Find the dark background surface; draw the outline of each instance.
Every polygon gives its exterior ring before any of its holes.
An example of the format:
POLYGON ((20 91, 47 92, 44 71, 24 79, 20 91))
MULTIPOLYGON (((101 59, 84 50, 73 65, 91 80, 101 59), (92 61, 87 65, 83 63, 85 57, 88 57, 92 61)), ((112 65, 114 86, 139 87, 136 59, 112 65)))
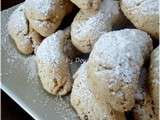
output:
POLYGON ((5 92, 1 91, 1 112, 2 110, 1 114, 2 120, 33 120, 33 118, 29 115, 16 103, 8 96, 5 92))
MULTIPOLYGON (((3 91, 1 89, 1 119, 4 120, 33 120, 33 118, 29 115, 16 103, 3 91)), ((24 1, 25 0, 1 0, 1 10, 3 10, 13 6, 24 1)))
POLYGON ((1 0, 1 9, 3 10, 13 6, 24 1, 25 0, 1 0))

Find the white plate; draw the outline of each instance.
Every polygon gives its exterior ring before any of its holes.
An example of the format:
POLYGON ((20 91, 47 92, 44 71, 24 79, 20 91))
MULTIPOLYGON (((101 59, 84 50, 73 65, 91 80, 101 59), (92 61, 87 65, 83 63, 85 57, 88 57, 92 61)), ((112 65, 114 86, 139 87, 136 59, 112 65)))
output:
MULTIPOLYGON (((1 28, 2 28, 2 37, 1 44, 2 48, 1 52, 2 56, 1 62, 2 64, 2 89, 13 99, 36 120, 78 120, 78 118, 75 112, 72 108, 69 101, 69 96, 61 97, 63 98, 53 96, 49 94, 43 90, 37 74, 37 70, 34 68, 36 67, 35 60, 35 56, 29 56, 29 57, 21 55, 17 50, 15 46, 14 42, 9 36, 7 32, 7 25, 8 18, 13 11, 17 6, 4 11, 2 11, 2 24, 1 28)), ((72 69, 74 72, 78 65, 76 64, 72 65, 70 65, 75 69, 72 69)))

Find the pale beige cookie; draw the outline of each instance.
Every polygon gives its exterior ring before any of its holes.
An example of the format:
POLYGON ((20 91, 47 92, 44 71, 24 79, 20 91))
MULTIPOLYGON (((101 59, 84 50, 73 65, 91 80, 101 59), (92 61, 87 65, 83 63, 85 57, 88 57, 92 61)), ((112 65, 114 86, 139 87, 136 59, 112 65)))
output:
POLYGON ((79 12, 74 19, 74 20, 71 26, 71 36, 73 45, 79 50, 84 53, 89 53, 92 49, 94 45, 94 44, 103 33, 107 32, 112 30, 112 25, 118 24, 122 22, 124 17, 120 11, 119 3, 117 1, 109 0, 103 0, 103 1, 100 6, 99 10, 94 12, 89 10, 88 11, 84 11, 80 10, 79 12))
POLYGON ((110 103, 112 107, 116 110, 121 112, 131 110, 135 103, 134 97, 135 91, 137 87, 137 84, 140 73, 140 71, 145 59, 147 58, 150 53, 152 49, 152 41, 150 37, 145 32, 135 29, 123 29, 125 30, 114 31, 103 34, 96 43, 90 55, 88 62, 88 78, 89 84, 94 92, 96 99, 102 99, 106 101, 106 103, 110 103))
POLYGON ((107 105, 109 106, 102 107, 98 104, 97 103, 95 98, 94 95, 90 89, 90 87, 88 85, 87 77, 86 64, 88 63, 83 63, 76 73, 74 74, 73 79, 74 77, 74 82, 72 91, 71 96, 71 103, 73 107, 74 107, 81 119, 82 120, 125 120, 125 116, 124 113, 117 112, 113 110, 109 104, 107 105))
POLYGON ((53 34, 45 39, 44 40, 38 48, 36 54, 37 61, 38 67, 38 73, 40 77, 40 79, 45 90, 54 95, 64 95, 70 91, 71 89, 71 79, 69 66, 69 62, 68 58, 66 54, 64 54, 64 47, 66 42, 65 37, 65 32, 63 31, 57 31, 57 32, 53 34))
POLYGON ((153 36, 157 38, 159 38, 159 8, 158 10, 159 6, 158 7, 159 3, 158 0, 121 0, 121 8, 124 13, 126 16, 137 28, 147 32, 153 36))
POLYGON ((80 11, 75 17, 71 27, 71 39, 73 44, 77 49, 83 53, 89 53, 91 51, 94 44, 101 34, 102 34, 106 31, 110 31, 111 30, 110 19, 106 20, 108 19, 104 20, 105 15, 101 14, 97 16, 94 16, 90 18, 87 14, 87 16, 82 12, 80 11), (107 21, 109 22, 106 22, 107 21))
POLYGON ((57 15, 60 16, 62 16, 67 13, 67 14, 71 12, 71 5, 73 8, 73 4, 67 0, 44 0, 46 1, 42 0, 26 0, 25 3, 25 12, 27 16, 27 17, 40 20, 47 20, 57 15))
POLYGON ((45 0, 47 1, 41 0, 26 0, 25 5, 25 12, 30 22, 32 27, 39 33, 43 36, 46 37, 50 35, 55 32, 61 23, 64 17, 71 12, 73 8, 73 4, 68 0, 45 0))
POLYGON ((149 72, 149 82, 150 92, 153 99, 155 105, 154 108, 155 106, 155 111, 157 115, 156 115, 158 118, 159 114, 159 98, 160 90, 159 92, 160 87, 160 83, 159 72, 160 66, 159 64, 160 60, 159 62, 160 57, 159 46, 152 52, 151 57, 149 72))
POLYGON ((8 31, 10 35, 14 40, 19 51, 24 54, 30 54, 34 51, 34 47, 35 49, 40 43, 42 39, 42 37, 35 31, 31 28, 29 22, 26 17, 24 13, 24 5, 20 5, 12 14, 9 19, 8 26, 8 31))
POLYGON ((72 2, 76 5, 82 10, 98 10, 102 1, 103 0, 71 0, 71 2, 72 2))

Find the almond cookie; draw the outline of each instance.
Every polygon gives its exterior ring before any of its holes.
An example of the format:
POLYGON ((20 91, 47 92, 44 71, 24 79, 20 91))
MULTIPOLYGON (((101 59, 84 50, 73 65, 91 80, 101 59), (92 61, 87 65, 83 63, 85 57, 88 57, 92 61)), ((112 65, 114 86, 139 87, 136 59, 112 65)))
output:
POLYGON ((89 85, 88 87, 87 77, 86 64, 88 63, 83 63, 79 69, 74 75, 74 82, 72 91, 71 96, 71 103, 73 107, 74 107, 81 119, 82 120, 125 120, 125 116, 124 113, 114 111, 108 103, 108 106, 103 107, 101 106, 97 103, 95 98, 94 95, 90 89, 89 85))
POLYGON ((146 33, 142 31, 135 29, 123 29, 125 30, 114 31, 103 34, 96 43, 89 57, 87 70, 88 68, 88 78, 89 84, 94 92, 96 99, 102 99, 106 101, 106 103, 110 103, 112 107, 116 110, 121 112, 131 110, 135 103, 134 97, 135 91, 137 87, 137 83, 139 78, 141 68, 143 64, 145 59, 148 58, 149 55, 152 49, 152 41, 149 35, 146 33))
POLYGON ((68 0, 34 0, 26 0, 25 3, 25 12, 30 22, 32 27, 39 33, 43 36, 46 37, 50 35, 55 32, 61 23, 64 17, 71 12, 73 8, 73 4, 68 0))
POLYGON ((94 44, 103 33, 107 32, 112 30, 112 25, 118 24, 122 22, 123 21, 124 23, 124 17, 120 11, 119 3, 117 1, 109 0, 104 0, 101 4, 99 10, 94 12, 89 10, 87 11, 80 10, 79 12, 74 19, 72 24, 71 27, 71 37, 73 45, 79 50, 83 53, 89 53, 92 49, 94 45, 94 44))
POLYGON ((157 38, 159 38, 159 8, 158 10, 159 6, 158 7, 159 3, 158 0, 121 0, 121 8, 124 13, 126 16, 137 28, 147 32, 153 36, 157 38))
POLYGON ((22 53, 27 55, 32 53, 37 46, 39 46, 40 42, 41 42, 42 38, 36 31, 32 29, 29 23, 29 22, 26 17, 24 11, 24 6, 23 4, 19 6, 12 14, 9 19, 8 26, 8 30, 11 37, 12 37, 16 44, 18 50, 22 53))
POLYGON ((45 90, 54 95, 64 95, 68 93, 71 89, 71 77, 70 73, 68 56, 65 54, 64 53, 64 47, 66 42, 66 36, 65 31, 62 31, 60 30, 45 39, 43 41, 39 47, 38 48, 36 53, 36 57, 38 66, 38 73, 43 86, 45 90))

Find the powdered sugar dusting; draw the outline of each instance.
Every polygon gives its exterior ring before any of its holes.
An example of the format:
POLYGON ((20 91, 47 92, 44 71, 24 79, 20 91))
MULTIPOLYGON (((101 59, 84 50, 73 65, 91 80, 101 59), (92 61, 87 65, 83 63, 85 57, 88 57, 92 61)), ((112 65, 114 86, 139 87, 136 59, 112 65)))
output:
POLYGON ((8 11, 6 11, 2 12, 2 29, 3 27, 2 34, 2 56, 3 56, 2 60, 3 66, 2 64, 3 69, 2 71, 3 77, 2 75, 3 81, 3 85, 10 89, 16 97, 15 99, 20 98, 24 105, 25 105, 32 110, 31 111, 37 114, 40 118, 49 120, 53 118, 55 114, 63 120, 78 120, 78 118, 76 114, 72 108, 70 104, 70 97, 66 96, 62 98, 54 96, 49 94, 44 90, 43 89, 38 76, 36 65, 36 60, 35 55, 27 56, 25 56, 19 53, 14 42, 10 37, 8 34, 7 30, 7 26, 5 23, 7 22, 10 15, 13 10, 13 8, 12 8, 8 11))
MULTIPOLYGON (((24 62, 27 75, 28 75, 27 79, 27 83, 30 84, 32 84, 33 88, 32 86, 33 92, 34 92, 36 96, 40 97, 45 95, 46 96, 42 99, 33 99, 33 103, 37 103, 37 102, 41 104, 44 107, 48 107, 48 105, 52 103, 53 105, 54 103, 55 107, 50 109, 51 111, 55 111, 60 114, 62 114, 63 112, 62 119, 67 120, 77 120, 79 119, 75 113, 74 114, 72 107, 71 109, 70 100, 70 96, 61 97, 59 96, 55 97, 57 96, 48 95, 42 88, 42 85, 40 89, 39 88, 40 84, 41 84, 39 79, 38 74, 36 62, 36 58, 35 56, 31 56, 31 57, 26 58, 25 62, 24 62)), ((44 114, 45 118, 47 118, 47 114, 44 114)))

